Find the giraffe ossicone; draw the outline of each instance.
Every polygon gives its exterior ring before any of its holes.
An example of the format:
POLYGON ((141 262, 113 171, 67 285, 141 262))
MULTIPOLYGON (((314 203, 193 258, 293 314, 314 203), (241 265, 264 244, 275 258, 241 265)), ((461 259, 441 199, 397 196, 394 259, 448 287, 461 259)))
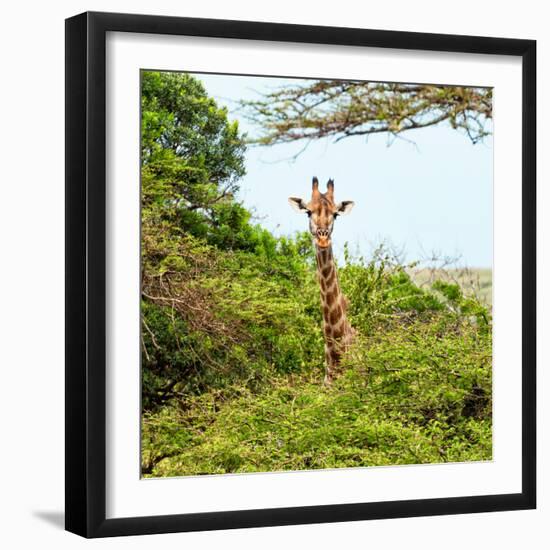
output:
POLYGON ((312 190, 311 199, 307 202, 303 199, 295 197, 290 197, 289 202, 293 208, 299 212, 307 214, 309 221, 309 229, 314 241, 316 250, 317 270, 323 316, 323 331, 325 343, 325 384, 330 385, 338 369, 341 358, 352 342, 355 332, 347 319, 347 300, 340 290, 337 272, 332 249, 332 235, 335 219, 340 215, 348 214, 354 206, 354 201, 343 201, 335 204, 334 197, 334 181, 330 178, 327 183, 327 189, 325 193, 320 193, 318 179, 314 177, 312 183, 312 190))

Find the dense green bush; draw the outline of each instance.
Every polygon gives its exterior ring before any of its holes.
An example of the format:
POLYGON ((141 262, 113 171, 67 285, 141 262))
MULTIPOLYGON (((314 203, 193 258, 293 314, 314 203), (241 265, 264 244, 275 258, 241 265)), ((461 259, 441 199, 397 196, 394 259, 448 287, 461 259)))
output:
MULTIPOLYGON (((360 332, 356 342, 348 354, 336 381, 330 389, 322 386, 322 342, 319 330, 317 287, 314 277, 296 280, 296 292, 289 295, 285 284, 272 277, 269 282, 269 298, 257 300, 259 310, 249 309, 258 326, 271 318, 264 329, 250 327, 253 344, 242 356, 241 379, 224 376, 225 385, 188 395, 163 407, 160 412, 147 411, 143 419, 143 457, 145 472, 157 476, 214 473, 476 460, 491 459, 491 335, 489 325, 482 327, 476 318, 452 308, 435 296, 414 286, 401 270, 382 272, 372 263, 365 266, 349 265, 341 269, 343 284, 348 271, 361 274, 361 280, 381 296, 378 309, 373 314, 356 303, 350 312, 351 322, 360 332), (256 385, 249 384, 258 368, 263 375, 256 385), (288 315, 279 327, 275 320, 283 311, 288 315), (264 363, 260 368, 258 349, 264 349, 264 363), (306 339, 308 329, 314 337, 306 339)), ((463 299, 459 292, 454 302, 463 299)), ((367 309, 371 303, 365 295, 367 309)))
MULTIPOLYGON (((144 331, 144 341, 150 357, 162 351, 165 368, 156 372, 149 361, 144 364, 144 392, 143 453, 144 472, 150 475, 171 475, 474 460, 491 459, 491 336, 489 312, 473 298, 464 298, 459 288, 437 282, 431 292, 416 287, 402 267, 376 262, 351 262, 340 269, 341 284, 350 299, 350 319, 359 334, 333 387, 323 388, 323 342, 321 338, 318 290, 313 264, 298 242, 276 241, 270 254, 216 251, 215 273, 205 272, 200 293, 207 289, 214 318, 223 320, 219 334, 209 335, 207 330, 192 330, 168 308, 144 306, 144 318, 157 337, 158 351, 144 331), (162 391, 154 380, 174 386, 162 391), (229 325, 234 332, 224 332, 229 325)), ((212 248, 203 246, 192 255, 207 254, 212 248)))

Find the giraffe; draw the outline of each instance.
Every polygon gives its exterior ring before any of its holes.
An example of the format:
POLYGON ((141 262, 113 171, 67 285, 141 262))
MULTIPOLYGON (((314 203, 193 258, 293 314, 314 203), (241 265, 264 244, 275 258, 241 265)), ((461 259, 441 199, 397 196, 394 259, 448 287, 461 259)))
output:
POLYGON ((343 354, 352 342, 355 332, 346 317, 347 300, 340 289, 332 248, 331 237, 335 218, 339 215, 344 215, 350 212, 354 205, 353 201, 334 202, 334 182, 331 178, 327 184, 327 193, 320 193, 318 179, 314 176, 312 184, 312 194, 309 203, 298 197, 289 197, 289 203, 296 211, 307 214, 309 221, 309 229, 314 241, 316 252, 317 274, 320 287, 320 293, 323 316, 323 331, 325 343, 325 385, 331 385, 343 354))

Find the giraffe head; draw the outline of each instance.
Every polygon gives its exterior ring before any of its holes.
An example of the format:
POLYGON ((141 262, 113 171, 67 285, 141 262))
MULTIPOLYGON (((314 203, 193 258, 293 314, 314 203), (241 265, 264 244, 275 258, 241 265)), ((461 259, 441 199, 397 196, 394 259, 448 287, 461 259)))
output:
POLYGON ((338 215, 344 215, 349 213, 354 205, 354 201, 343 201, 339 203, 335 203, 334 198, 334 182, 331 178, 327 184, 327 190, 324 194, 319 191, 318 179, 314 176, 312 184, 312 191, 311 200, 308 202, 300 198, 290 197, 289 202, 294 209, 299 212, 306 213, 309 219, 309 228, 315 243, 320 248, 325 248, 330 247, 334 221, 338 215))

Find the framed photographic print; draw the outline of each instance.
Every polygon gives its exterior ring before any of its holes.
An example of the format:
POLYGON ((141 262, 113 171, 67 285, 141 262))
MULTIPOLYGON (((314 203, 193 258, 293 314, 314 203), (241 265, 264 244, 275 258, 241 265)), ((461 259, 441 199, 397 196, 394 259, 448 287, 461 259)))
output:
POLYGON ((535 508, 535 41, 524 40, 87 12, 66 20, 66 529, 85 537, 96 537, 525 509, 535 508))

